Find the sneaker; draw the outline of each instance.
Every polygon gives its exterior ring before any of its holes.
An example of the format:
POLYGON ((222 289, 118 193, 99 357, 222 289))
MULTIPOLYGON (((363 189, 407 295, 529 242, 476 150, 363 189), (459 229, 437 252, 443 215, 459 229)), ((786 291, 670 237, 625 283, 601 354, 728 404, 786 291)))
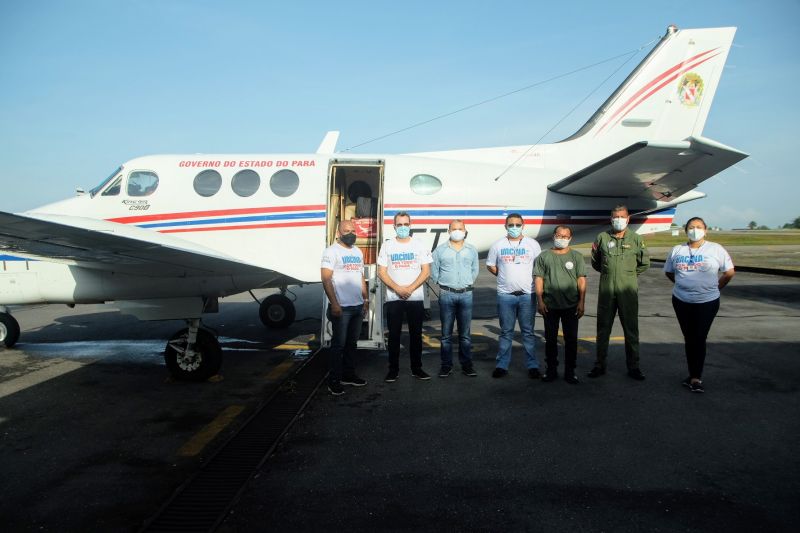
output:
POLYGON ((384 380, 386 383, 390 383, 395 382, 398 378, 399 373, 398 370, 389 370, 384 380))
POLYGON ((681 382, 682 386, 688 389, 691 389, 691 377, 688 377, 681 382))
POLYGON ((367 385, 367 381, 355 375, 351 375, 353 376, 346 377, 341 380, 341 385, 348 385, 357 387, 361 387, 367 385))
POLYGON ((421 369, 412 370, 411 375, 412 373, 412 376, 420 380, 428 380, 430 379, 430 375, 425 372, 424 370, 420 368, 421 369))
POLYGON ((539 379, 543 378, 538 368, 531 368, 533 369, 528 369, 528 375, 530 379, 539 379))
POLYGON ((470 366, 466 366, 462 367, 462 373, 467 376, 472 377, 476 377, 477 373, 474 369, 472 365, 468 365, 470 366))
POLYGON ((579 382, 578 378, 577 377, 574 373, 570 374, 566 374, 563 379, 569 384, 578 384, 579 382))
POLYGON ((438 377, 443 378, 449 377, 452 372, 452 368, 448 367, 442 366, 438 374, 438 377))
POLYGON ((627 375, 631 378, 636 380, 641 381, 645 380, 645 376, 638 367, 633 369, 629 369, 627 375))
POLYGON ((492 374, 493 379, 494 378, 500 378, 506 376, 508 373, 508 371, 504 369, 498 367, 496 368, 495 368, 492 374))
POLYGON ((690 386, 690 391, 694 393, 705 393, 702 381, 698 381, 700 382, 691 383, 690 386))
POLYGON ((343 395, 345 391, 340 382, 333 382, 328 384, 328 389, 331 394, 335 396, 343 395))
POLYGON ((605 369, 601 368, 602 367, 594 366, 591 371, 587 373, 587 376, 591 378, 596 378, 601 376, 605 374, 606 373, 605 369))

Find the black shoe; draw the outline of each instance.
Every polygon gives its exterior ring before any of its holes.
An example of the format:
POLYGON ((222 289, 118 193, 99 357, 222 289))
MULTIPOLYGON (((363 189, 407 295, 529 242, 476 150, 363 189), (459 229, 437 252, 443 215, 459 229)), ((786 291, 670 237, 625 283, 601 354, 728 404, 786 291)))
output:
POLYGON ((420 369, 412 370, 411 375, 412 373, 412 376, 420 380, 428 380, 430 379, 430 375, 425 372, 421 367, 420 369))
POLYGON ((452 372, 452 368, 448 367, 442 366, 438 374, 438 377, 443 378, 449 377, 452 372))
POLYGON ((528 370, 528 375, 530 379, 540 379, 543 377, 542 376, 538 368, 533 368, 528 370))
POLYGON ((697 381, 699 382, 691 383, 690 387, 690 391, 694 393, 705 393, 702 381, 697 381))
POLYGON ((574 373, 570 374, 566 374, 563 379, 569 384, 578 384, 579 382, 578 378, 577 377, 574 373))
POLYGON ((645 380, 645 376, 638 367, 634 369, 629 369, 627 375, 631 378, 640 381, 641 381, 645 380))
POLYGON ((474 369, 472 365, 467 365, 469 366, 463 366, 462 369, 462 373, 467 376, 472 377, 476 377, 477 373, 474 369))
POLYGON ((496 368, 495 368, 492 374, 493 379, 494 378, 500 378, 506 376, 508 373, 508 371, 504 369, 498 367, 496 368))
POLYGON ((593 367, 591 371, 587 373, 587 376, 591 378, 596 378, 601 376, 605 374, 606 373, 605 369, 596 366, 594 367, 593 367))
POLYGON ((357 387, 361 387, 367 385, 367 381, 355 375, 351 375, 353 376, 346 377, 341 380, 341 385, 348 385, 357 387))
POLYGON ((691 389, 691 377, 687 377, 686 379, 682 381, 681 385, 688 389, 691 389))
POLYGON ((557 370, 551 370, 549 367, 542 378, 543 383, 544 382, 551 382, 557 379, 558 378, 558 374, 557 370))
POLYGON ((343 395, 345 391, 340 382, 333 382, 328 384, 328 389, 331 394, 335 396, 343 395))
POLYGON ((398 379, 399 371, 397 370, 389 370, 384 380, 385 382, 390 383, 394 382, 398 379))

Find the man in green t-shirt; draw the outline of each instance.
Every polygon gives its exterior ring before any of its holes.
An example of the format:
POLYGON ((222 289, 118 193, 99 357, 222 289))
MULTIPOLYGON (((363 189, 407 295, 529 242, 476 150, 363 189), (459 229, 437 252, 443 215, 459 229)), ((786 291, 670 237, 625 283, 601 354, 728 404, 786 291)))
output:
POLYGON ((558 352, 557 337, 560 321, 563 332, 565 349, 565 369, 564 380, 571 384, 575 384, 579 382, 575 374, 577 355, 577 342, 578 322, 584 313, 586 285, 586 270, 583 255, 569 247, 572 234, 571 228, 561 225, 555 228, 553 236, 553 248, 542 253, 537 259, 534 270, 536 293, 539 313, 543 316, 545 328, 546 371, 541 381, 549 382, 558 378, 558 352))

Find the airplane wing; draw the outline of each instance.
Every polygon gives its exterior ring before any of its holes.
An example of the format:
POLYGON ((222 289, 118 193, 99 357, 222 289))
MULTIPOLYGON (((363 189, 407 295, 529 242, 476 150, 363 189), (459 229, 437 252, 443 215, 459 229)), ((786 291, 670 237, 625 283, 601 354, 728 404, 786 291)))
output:
POLYGON ((571 195, 609 197, 643 197, 659 200, 675 198, 695 188, 698 184, 747 157, 747 154, 703 137, 690 138, 686 141, 666 142, 644 141, 633 145, 549 186, 548 190, 571 195))
POLYGON ((145 276, 161 277, 260 274, 267 276, 279 274, 264 268, 240 262, 198 245, 171 236, 140 228, 106 221, 81 217, 54 215, 25 215, 0 212, 0 253, 91 268, 145 276))

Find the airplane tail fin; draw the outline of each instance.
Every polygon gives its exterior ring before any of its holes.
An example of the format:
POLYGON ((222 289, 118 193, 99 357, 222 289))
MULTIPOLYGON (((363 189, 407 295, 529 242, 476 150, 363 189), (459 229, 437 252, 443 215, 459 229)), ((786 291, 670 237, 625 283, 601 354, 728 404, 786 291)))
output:
POLYGON ((701 135, 737 28, 686 29, 681 31, 671 25, 658 44, 579 131, 564 141, 582 138, 614 147, 627 146, 634 142, 656 140, 682 140, 701 135))

